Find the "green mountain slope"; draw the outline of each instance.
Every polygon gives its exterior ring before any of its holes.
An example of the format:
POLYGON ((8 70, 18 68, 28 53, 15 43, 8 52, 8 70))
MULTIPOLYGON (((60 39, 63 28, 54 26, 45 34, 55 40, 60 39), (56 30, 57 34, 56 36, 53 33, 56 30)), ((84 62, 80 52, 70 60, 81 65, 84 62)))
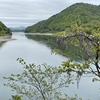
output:
POLYGON ((0 36, 9 35, 11 35, 11 32, 9 28, 7 28, 0 20, 0 36))
POLYGON ((25 29, 25 32, 31 33, 42 32, 40 33, 47 32, 56 32, 65 30, 68 27, 70 27, 71 23, 75 22, 78 18, 78 16, 81 20, 83 24, 86 24, 92 21, 100 21, 100 5, 98 6, 90 4, 84 3, 77 3, 69 7, 57 14, 51 17, 46 20, 39 22, 34 25, 30 26, 25 29))

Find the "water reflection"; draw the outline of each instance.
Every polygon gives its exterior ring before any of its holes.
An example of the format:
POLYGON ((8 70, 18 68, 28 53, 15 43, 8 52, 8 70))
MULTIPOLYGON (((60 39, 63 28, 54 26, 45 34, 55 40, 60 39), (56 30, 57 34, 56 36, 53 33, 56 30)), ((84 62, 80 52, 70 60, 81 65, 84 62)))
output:
MULTIPOLYGON (((15 32, 14 34, 13 32, 12 38, 14 38, 16 39, 12 41, 8 41, 4 43, 3 43, 0 49, 0 100, 9 100, 10 97, 11 99, 11 95, 15 93, 13 92, 11 92, 10 88, 4 87, 3 84, 4 83, 8 82, 1 77, 6 76, 10 76, 10 74, 17 74, 22 72, 23 70, 23 66, 20 65, 16 60, 16 59, 20 57, 24 59, 27 63, 35 63, 36 65, 41 64, 43 64, 45 62, 49 65, 53 66, 57 66, 61 65, 61 62, 66 60, 69 59, 62 56, 53 54, 51 56, 51 49, 49 48, 44 44, 39 42, 32 39, 27 38, 24 34, 23 32, 15 32)), ((79 89, 77 89, 76 81, 74 85, 70 85, 70 87, 60 91, 65 91, 67 93, 71 96, 78 94, 78 96, 83 98, 83 100, 89 100, 87 99, 94 100, 100 100, 99 95, 99 90, 100 84, 97 82, 93 83, 91 82, 92 78, 93 77, 82 77, 82 78, 79 85, 79 89)))
POLYGON ((12 38, 15 39, 20 40, 27 39, 27 37, 26 37, 24 32, 15 32, 12 34, 12 38))
MULTIPOLYGON (((71 95, 69 96, 75 96, 73 95, 78 94, 79 97, 82 97, 82 100, 95 100, 93 99, 98 100, 100 99, 99 89, 100 85, 99 82, 94 82, 96 83, 92 82, 92 78, 94 77, 90 77, 86 76, 88 77, 82 77, 80 82, 79 85, 79 89, 77 89, 77 82, 75 81, 74 85, 70 85, 70 87, 62 90, 60 90, 66 93, 67 90, 67 94, 71 95)), ((40 35, 35 36, 33 35, 34 36, 30 35, 26 35, 28 39, 30 39, 38 41, 41 43, 43 43, 47 45, 47 46, 49 46, 45 43, 46 39, 48 39, 48 37, 40 36, 42 35, 38 36, 40 35)), ((53 46, 48 45, 51 47, 53 46)), ((73 50, 75 50, 74 47, 73 50)))
POLYGON ((4 42, 6 43, 3 43, 0 49, 0 90, 3 90, 1 91, 0 92, 0 100, 7 100, 12 97, 10 96, 15 93, 13 92, 11 92, 10 88, 4 87, 3 84, 4 83, 8 82, 2 78, 4 77, 2 76, 10 76, 10 74, 17 74, 22 72, 23 68, 24 67, 20 65, 16 60, 16 59, 20 57, 24 59, 27 63, 35 63, 36 65, 41 64, 43 64, 45 62, 49 64, 49 65, 58 66, 61 64, 62 60, 67 59, 63 57, 58 55, 52 54, 51 56, 51 50, 44 44, 40 44, 40 43, 33 40, 27 39, 27 36, 26 38, 23 32, 15 32, 14 34, 13 32, 12 38, 16 39, 15 40, 4 42))
POLYGON ((5 43, 6 42, 0 42, 0 48, 2 48, 5 43))

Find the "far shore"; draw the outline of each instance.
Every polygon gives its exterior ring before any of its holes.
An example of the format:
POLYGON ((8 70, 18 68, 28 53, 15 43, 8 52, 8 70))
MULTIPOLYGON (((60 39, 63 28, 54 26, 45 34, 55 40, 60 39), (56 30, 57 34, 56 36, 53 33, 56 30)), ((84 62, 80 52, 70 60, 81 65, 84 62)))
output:
POLYGON ((25 33, 25 35, 54 35, 51 33, 25 33))
POLYGON ((8 36, 0 36, 0 42, 4 42, 14 40, 16 39, 12 39, 10 35, 6 35, 8 36))

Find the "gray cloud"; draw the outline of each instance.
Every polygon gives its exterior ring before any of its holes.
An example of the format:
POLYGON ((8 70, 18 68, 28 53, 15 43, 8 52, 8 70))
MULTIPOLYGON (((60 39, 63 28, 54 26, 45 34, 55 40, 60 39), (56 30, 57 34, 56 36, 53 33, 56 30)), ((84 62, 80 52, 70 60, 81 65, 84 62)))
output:
POLYGON ((99 0, 94 1, 94 0, 68 0, 70 1, 64 0, 0 0, 0 21, 2 21, 5 25, 9 27, 26 26, 32 25, 39 21, 46 19, 55 14, 58 13, 69 6, 75 3, 79 2, 83 2, 87 3, 96 4, 96 5, 100 4, 99 0))

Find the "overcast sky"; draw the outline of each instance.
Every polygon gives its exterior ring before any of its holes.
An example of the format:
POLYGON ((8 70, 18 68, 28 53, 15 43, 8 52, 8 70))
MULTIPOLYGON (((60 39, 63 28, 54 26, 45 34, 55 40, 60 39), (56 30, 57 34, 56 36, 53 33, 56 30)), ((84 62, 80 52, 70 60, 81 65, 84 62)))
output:
POLYGON ((89 3, 97 5, 100 5, 100 0, 0 0, 0 21, 1 21, 8 27, 13 27, 26 26, 26 27, 34 24, 42 20, 44 20, 52 16, 53 15, 58 13, 68 7, 75 3, 80 2, 89 3))

